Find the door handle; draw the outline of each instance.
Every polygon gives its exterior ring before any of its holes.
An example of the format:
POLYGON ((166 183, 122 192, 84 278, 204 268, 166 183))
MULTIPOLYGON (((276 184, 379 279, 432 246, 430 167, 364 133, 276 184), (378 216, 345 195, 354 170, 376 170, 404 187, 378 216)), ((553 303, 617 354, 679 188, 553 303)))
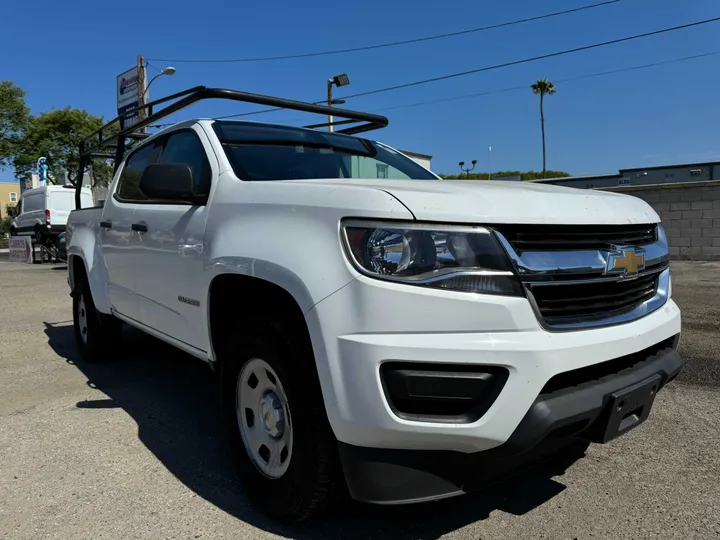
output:
POLYGON ((201 244, 189 245, 191 244, 181 244, 178 249, 179 253, 182 257, 194 257, 203 254, 203 245, 201 244))
POLYGON ((131 225, 131 229, 134 231, 141 232, 147 232, 148 228, 147 224, 141 223, 135 223, 131 225))
POLYGON ((112 222, 110 221, 101 221, 100 223, 100 227, 108 229, 112 228, 112 222))

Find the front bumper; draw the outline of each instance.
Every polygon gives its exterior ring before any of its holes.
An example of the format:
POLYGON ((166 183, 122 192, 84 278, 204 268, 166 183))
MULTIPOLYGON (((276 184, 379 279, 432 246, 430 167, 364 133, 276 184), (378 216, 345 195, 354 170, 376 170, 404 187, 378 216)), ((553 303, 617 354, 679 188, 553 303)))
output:
MULTIPOLYGON (((653 383, 653 395, 679 373, 683 363, 676 350, 677 338, 667 341, 667 347, 644 359, 640 358, 632 367, 615 374, 569 388, 563 388, 541 395, 536 399, 510 437, 504 444, 491 450, 471 454, 448 451, 370 449, 340 443, 340 453, 349 490, 355 499, 380 504, 401 504, 446 498, 484 487, 489 483, 515 473, 546 459, 584 439, 596 442, 603 442, 608 439, 608 425, 612 426, 612 412, 607 409, 619 408, 612 402, 615 395, 625 389, 653 383)), ((646 418, 652 404, 651 399, 639 414, 638 423, 646 418)), ((612 437, 625 432, 613 429, 612 437)))
POLYGON ((451 292, 404 285, 397 285, 361 277, 317 304, 306 314, 329 420, 338 441, 352 446, 383 449, 444 451, 475 453, 503 445, 510 439, 548 382, 557 375, 644 351, 680 333, 680 311, 672 300, 649 315, 625 324, 582 331, 550 332, 541 327, 527 299, 451 292), (498 397, 481 417, 465 423, 419 421, 398 416, 388 402, 381 378, 381 366, 389 362, 404 362, 454 365, 499 366, 508 370, 508 378, 498 397))

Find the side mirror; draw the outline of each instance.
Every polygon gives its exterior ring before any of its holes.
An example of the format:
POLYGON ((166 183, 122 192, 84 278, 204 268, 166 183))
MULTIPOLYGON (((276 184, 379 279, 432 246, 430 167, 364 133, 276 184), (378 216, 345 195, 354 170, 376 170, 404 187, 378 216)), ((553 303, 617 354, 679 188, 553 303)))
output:
POLYGON ((192 170, 188 164, 159 163, 150 165, 144 170, 139 186, 141 192, 150 199, 191 202, 195 198, 193 177, 192 170))

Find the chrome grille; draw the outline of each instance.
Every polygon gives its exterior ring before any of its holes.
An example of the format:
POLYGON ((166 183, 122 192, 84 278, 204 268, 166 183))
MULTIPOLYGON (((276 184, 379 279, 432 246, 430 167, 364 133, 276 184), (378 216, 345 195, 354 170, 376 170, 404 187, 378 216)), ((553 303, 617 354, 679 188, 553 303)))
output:
POLYGON ((607 226, 578 225, 574 226, 534 225, 504 225, 497 228, 518 253, 528 250, 538 251, 569 250, 591 250, 606 249, 610 246, 617 245, 624 245, 641 246, 651 244, 656 241, 656 224, 640 224, 638 225, 607 226))
POLYGON ((665 304, 669 290, 668 247, 663 229, 655 224, 607 226, 504 225, 493 227, 496 235, 515 265, 515 269, 538 316, 545 326, 559 331, 621 323, 644 316, 665 304), (644 255, 644 264, 639 273, 628 275, 616 270, 609 271, 613 258, 624 250, 633 250, 644 255))
POLYGON ((545 283, 527 285, 540 313, 547 323, 551 325, 566 324, 606 318, 608 315, 620 313, 633 309, 638 305, 654 297, 656 293, 658 277, 656 274, 625 281, 606 281, 556 285, 545 283))

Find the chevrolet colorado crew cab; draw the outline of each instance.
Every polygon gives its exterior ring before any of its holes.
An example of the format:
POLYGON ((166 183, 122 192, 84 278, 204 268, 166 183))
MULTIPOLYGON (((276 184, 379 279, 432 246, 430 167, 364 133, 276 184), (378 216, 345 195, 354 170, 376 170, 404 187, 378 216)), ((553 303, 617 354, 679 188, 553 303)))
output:
POLYGON ((666 237, 657 214, 641 199, 612 193, 564 188, 539 183, 445 181, 386 144, 341 133, 242 121, 191 119, 142 139, 121 159, 104 206, 72 211, 68 224, 67 255, 77 346, 85 361, 101 361, 116 352, 122 323, 136 327, 206 362, 219 374, 223 417, 233 459, 249 496, 265 511, 282 521, 299 521, 318 514, 347 493, 358 500, 382 505, 443 499, 477 489, 527 465, 590 441, 604 443, 643 423, 658 391, 678 374, 683 363, 677 352, 681 315, 673 300, 666 237))

